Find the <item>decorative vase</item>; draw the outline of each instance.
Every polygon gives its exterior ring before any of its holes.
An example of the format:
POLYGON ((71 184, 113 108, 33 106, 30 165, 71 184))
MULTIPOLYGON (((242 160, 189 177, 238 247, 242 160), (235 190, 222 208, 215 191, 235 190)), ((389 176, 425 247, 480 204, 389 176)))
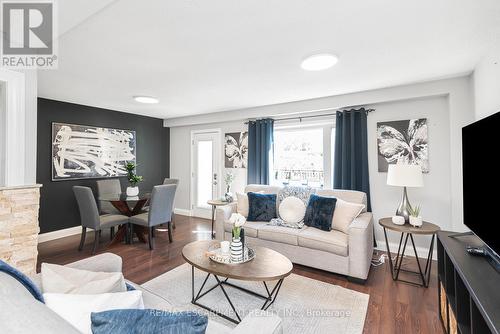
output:
POLYGON ((233 238, 233 239, 230 246, 231 252, 231 261, 234 262, 241 262, 243 258, 243 246, 241 241, 240 238, 233 238))
POLYGON ((410 226, 411 225, 415 227, 419 227, 422 226, 423 222, 423 220, 421 216, 418 217, 410 216, 409 219, 410 226))
POLYGON ((126 195, 129 197, 133 197, 138 195, 139 193, 139 188, 138 186, 132 187, 128 186, 126 190, 126 195))
POLYGON ((226 192, 224 195, 224 197, 225 201, 229 203, 233 202, 233 198, 234 200, 232 193, 230 192, 226 192))

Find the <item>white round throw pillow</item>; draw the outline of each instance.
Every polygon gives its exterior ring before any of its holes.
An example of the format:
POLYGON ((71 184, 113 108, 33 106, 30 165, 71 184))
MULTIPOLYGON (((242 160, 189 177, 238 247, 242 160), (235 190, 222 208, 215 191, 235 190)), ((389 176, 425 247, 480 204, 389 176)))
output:
POLYGON ((279 206, 279 212, 280 218, 289 223, 297 223, 301 222, 304 218, 306 210, 306 207, 302 200, 296 197, 291 196, 284 199, 281 202, 279 206))

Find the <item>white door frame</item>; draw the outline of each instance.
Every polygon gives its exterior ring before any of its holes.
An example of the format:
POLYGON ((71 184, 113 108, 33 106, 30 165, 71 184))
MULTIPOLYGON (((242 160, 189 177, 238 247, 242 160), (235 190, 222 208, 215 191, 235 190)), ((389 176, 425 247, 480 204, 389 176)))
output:
MULTIPOLYGON (((194 175, 195 171, 194 160, 195 162, 194 153, 194 139, 195 135, 200 134, 213 133, 217 135, 216 149, 214 153, 215 155, 215 159, 218 161, 217 166, 217 170, 218 179, 217 190, 218 194, 221 194, 221 184, 222 156, 222 147, 221 149, 222 141, 222 133, 220 128, 216 128, 212 129, 191 130, 190 143, 190 212, 192 217, 194 214, 194 206, 196 201, 195 196, 195 188, 194 175)), ((207 216, 202 218, 212 218, 207 216)))
POLYGON ((0 155, 0 186, 3 184, 9 186, 24 185, 25 179, 25 141, 25 77, 24 73, 4 69, 0 69, 0 84, 3 92, 0 96, 3 100, 0 107, 0 119, 2 124, 0 124, 0 155))

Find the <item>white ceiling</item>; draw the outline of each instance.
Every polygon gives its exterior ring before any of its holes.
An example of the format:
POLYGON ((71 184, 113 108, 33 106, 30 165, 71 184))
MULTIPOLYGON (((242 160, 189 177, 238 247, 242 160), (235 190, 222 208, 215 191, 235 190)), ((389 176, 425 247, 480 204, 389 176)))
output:
POLYGON ((500 37, 500 0, 426 0, 412 1, 390 0, 367 1, 339 0, 156 0, 78 1, 75 8, 72 1, 60 1, 59 12, 60 26, 67 27, 59 42, 59 69, 39 71, 38 96, 162 118, 168 118, 258 106, 373 89, 469 73, 484 53, 500 37), (339 56, 339 63, 333 68, 320 72, 305 72, 299 66, 303 58, 316 52, 332 52, 339 56), (161 99, 158 105, 141 105, 132 100, 133 95, 152 95, 161 99))

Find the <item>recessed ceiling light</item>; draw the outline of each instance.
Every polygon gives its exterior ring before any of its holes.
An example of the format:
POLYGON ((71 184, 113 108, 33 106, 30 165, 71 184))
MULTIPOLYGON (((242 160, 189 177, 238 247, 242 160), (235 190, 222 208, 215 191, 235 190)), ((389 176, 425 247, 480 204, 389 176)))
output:
POLYGON ((157 98, 149 96, 135 96, 133 97, 136 102, 147 104, 155 104, 159 103, 159 100, 157 98))
POLYGON ((316 54, 308 57, 302 61, 301 65, 302 69, 309 71, 318 71, 327 69, 335 65, 338 61, 338 57, 332 54, 316 54))

